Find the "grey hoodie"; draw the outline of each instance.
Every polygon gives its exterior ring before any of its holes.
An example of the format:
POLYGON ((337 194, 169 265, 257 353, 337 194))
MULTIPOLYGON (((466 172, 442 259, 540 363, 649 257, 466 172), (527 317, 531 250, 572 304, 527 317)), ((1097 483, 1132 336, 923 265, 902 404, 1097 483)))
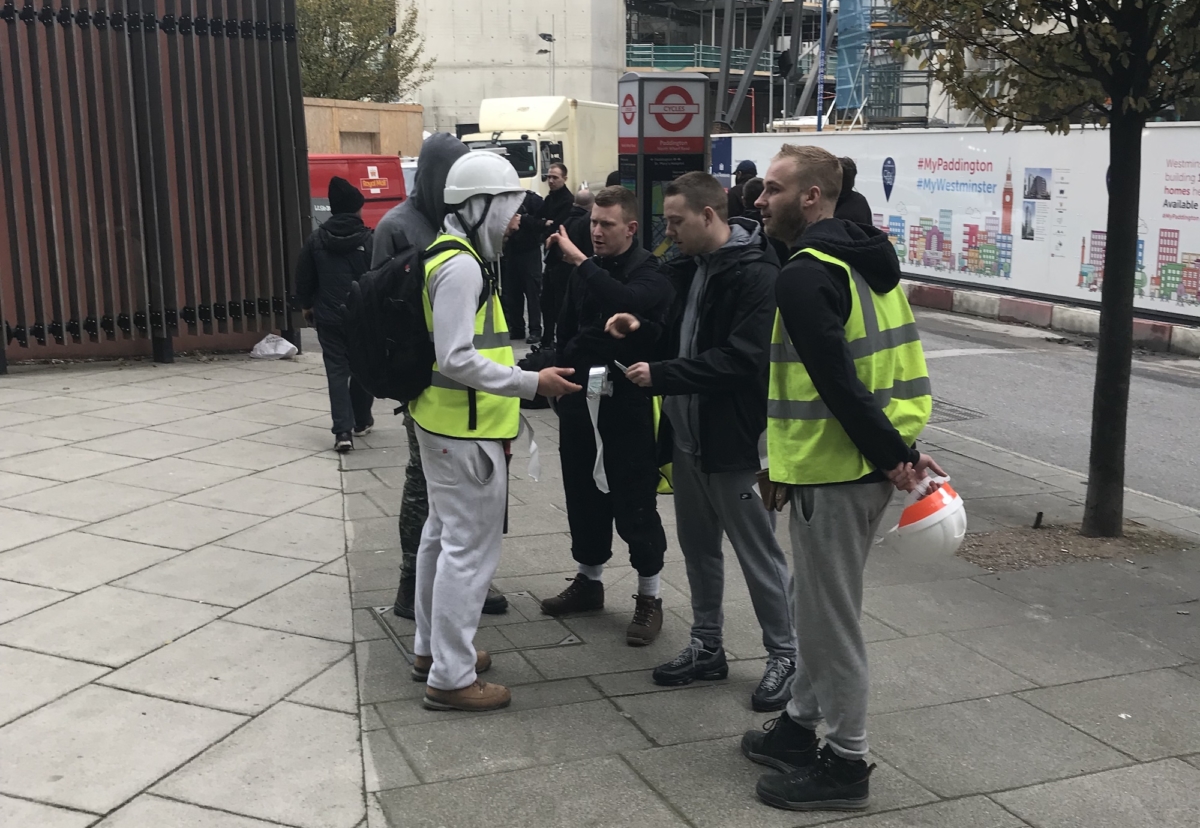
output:
POLYGON ((445 212, 444 191, 447 175, 454 162, 470 150, 454 136, 447 133, 435 133, 425 140, 420 151, 414 190, 403 203, 391 209, 380 221, 375 231, 373 254, 371 267, 376 268, 410 245, 423 250, 433 243, 442 225, 445 212))

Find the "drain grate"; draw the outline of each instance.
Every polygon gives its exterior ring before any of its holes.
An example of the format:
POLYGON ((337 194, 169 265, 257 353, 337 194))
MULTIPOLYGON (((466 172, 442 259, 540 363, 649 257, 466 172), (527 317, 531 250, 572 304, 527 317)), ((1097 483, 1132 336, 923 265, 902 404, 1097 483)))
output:
POLYGON ((986 417, 984 413, 972 409, 946 402, 942 400, 934 399, 929 423, 938 424, 971 420, 986 417))

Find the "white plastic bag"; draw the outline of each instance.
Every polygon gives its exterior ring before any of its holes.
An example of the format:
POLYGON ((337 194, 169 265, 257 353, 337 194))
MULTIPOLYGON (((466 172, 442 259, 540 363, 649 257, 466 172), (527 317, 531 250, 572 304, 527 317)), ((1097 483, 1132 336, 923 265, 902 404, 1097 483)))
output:
POLYGON ((250 354, 251 358, 260 359, 277 359, 290 358, 298 354, 298 348, 286 339, 274 334, 267 334, 261 341, 254 346, 250 354))

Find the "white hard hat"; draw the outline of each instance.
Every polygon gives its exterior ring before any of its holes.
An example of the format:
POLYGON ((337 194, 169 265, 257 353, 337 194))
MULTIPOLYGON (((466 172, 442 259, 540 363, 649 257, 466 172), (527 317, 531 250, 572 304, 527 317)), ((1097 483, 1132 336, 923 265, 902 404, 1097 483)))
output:
POLYGON ((457 159, 449 170, 444 191, 444 201, 447 206, 459 205, 476 195, 494 195, 524 191, 513 165, 499 155, 485 151, 472 151, 457 159))
POLYGON ((962 498, 944 481, 938 488, 905 508, 896 527, 889 532, 887 538, 890 546, 905 555, 942 558, 954 555, 963 542, 967 527, 967 518, 962 498))

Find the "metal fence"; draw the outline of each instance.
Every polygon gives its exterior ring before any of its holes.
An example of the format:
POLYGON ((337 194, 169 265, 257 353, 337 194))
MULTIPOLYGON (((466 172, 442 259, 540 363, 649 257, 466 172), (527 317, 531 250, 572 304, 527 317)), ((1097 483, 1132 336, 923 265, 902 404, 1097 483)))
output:
MULTIPOLYGON (((304 120, 293 0, 3 0, 0 10, 0 310, 5 345, 15 342, 30 355, 112 353, 114 342, 144 348, 148 339, 156 360, 171 361, 175 339, 215 347, 246 334, 277 329, 292 337, 295 329, 290 285, 296 257, 310 224, 304 120)), ((0 347, 0 373, 5 370, 4 347, 0 347)))

